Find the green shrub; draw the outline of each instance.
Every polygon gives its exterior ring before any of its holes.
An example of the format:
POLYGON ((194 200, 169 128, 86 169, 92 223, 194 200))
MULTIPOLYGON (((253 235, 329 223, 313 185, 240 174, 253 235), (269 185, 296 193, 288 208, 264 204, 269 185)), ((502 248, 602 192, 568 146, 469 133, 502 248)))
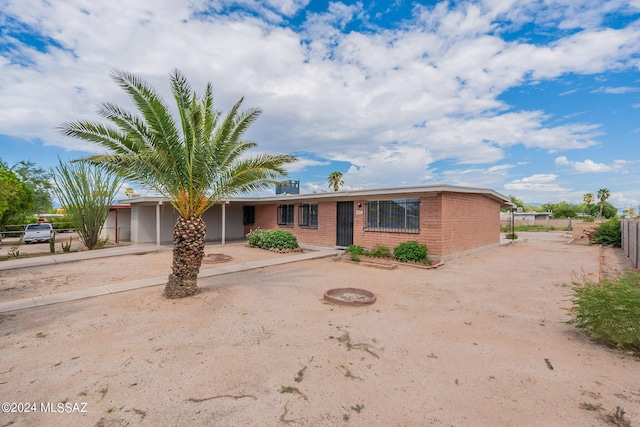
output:
POLYGON ((357 255, 361 255, 365 254, 365 250, 362 246, 352 245, 354 244, 350 245, 345 249, 345 253, 348 253, 357 255))
POLYGON ((264 243, 264 231, 260 229, 250 231, 246 236, 248 242, 251 247, 255 247, 262 248, 264 243))
POLYGON ((269 230, 264 230, 256 229, 247 234, 247 239, 250 246, 266 249, 276 248, 277 249, 294 249, 299 247, 296 237, 289 231, 277 229, 269 230))
POLYGON ((573 296, 572 301, 574 305, 570 310, 572 318, 569 323, 573 323, 578 328, 584 331, 593 338, 610 345, 629 350, 640 351, 640 272, 629 272, 616 281, 604 281, 600 283, 594 283, 588 280, 584 280, 580 283, 574 283, 573 296))
POLYGON ((367 254, 373 257, 384 258, 386 258, 391 257, 391 253, 388 247, 385 246, 380 244, 376 244, 373 249, 367 254))
POLYGON ((621 247, 621 232, 619 219, 615 217, 601 224, 590 236, 590 243, 609 245, 616 247, 621 247))
POLYGON ((514 239, 512 240, 518 239, 518 235, 515 233, 507 233, 505 236, 506 239, 514 239))
POLYGON ((359 254, 352 252, 350 252, 350 257, 351 261, 358 262, 360 262, 360 259, 359 254))
POLYGON ((421 262, 425 263, 428 262, 427 252, 427 248, 425 244, 421 244, 416 241, 408 241, 399 244, 394 250, 394 255, 396 259, 404 262, 411 261, 421 262))

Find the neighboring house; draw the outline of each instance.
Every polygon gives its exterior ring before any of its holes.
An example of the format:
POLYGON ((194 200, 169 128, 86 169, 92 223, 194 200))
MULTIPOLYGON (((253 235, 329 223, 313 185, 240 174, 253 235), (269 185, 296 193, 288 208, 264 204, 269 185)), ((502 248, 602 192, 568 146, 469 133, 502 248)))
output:
MULTIPOLYGON (((391 249, 402 242, 414 240, 427 245, 430 258, 444 259, 472 251, 500 245, 500 208, 513 206, 509 198, 489 189, 440 185, 398 188, 281 195, 262 197, 244 197, 231 199, 225 204, 215 206, 202 215, 207 227, 207 241, 223 241, 244 238, 252 229, 285 229, 294 233, 300 243, 344 247, 353 244, 369 248, 381 243, 391 249)), ((177 214, 169 203, 162 197, 135 197, 127 200, 131 207, 131 241, 137 243, 170 243, 177 214)))
POLYGON ((513 216, 516 222, 521 221, 548 221, 554 212, 532 212, 502 212, 500 217, 504 220, 509 220, 513 216))

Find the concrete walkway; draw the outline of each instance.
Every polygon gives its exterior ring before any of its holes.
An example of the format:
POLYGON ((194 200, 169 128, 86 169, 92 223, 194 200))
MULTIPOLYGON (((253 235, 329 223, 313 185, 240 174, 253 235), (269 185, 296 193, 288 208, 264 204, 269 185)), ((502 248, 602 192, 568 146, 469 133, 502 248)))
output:
MULTIPOLYGON (((158 277, 131 281, 42 296, 38 296, 0 303, 0 313, 54 304, 63 302, 133 290, 151 286, 165 285, 168 276, 158 277)), ((0 270, 50 265, 59 263, 114 256, 154 252, 158 250, 156 245, 137 245, 94 251, 87 251, 69 254, 45 256, 24 259, 4 261, 0 264, 0 270)), ((307 260, 335 256, 342 252, 336 248, 313 246, 302 247, 312 251, 299 254, 273 259, 221 266, 200 270, 199 279, 249 270, 307 260)), ((162 247, 161 250, 167 250, 171 247, 162 247)))
MULTIPOLYGON (((115 256, 155 252, 159 250, 155 244, 141 244, 139 245, 129 245, 91 251, 85 251, 73 252, 65 254, 43 255, 17 259, 7 260, 0 262, 0 271, 31 267, 44 266, 90 259, 102 258, 115 256)), ((161 246, 160 250, 170 250, 172 246, 161 246)))

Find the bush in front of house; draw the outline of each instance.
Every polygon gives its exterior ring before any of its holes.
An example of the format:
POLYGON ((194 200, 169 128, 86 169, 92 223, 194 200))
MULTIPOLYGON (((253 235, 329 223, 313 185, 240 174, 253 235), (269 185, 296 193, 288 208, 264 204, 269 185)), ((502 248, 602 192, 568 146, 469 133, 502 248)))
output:
POLYGON ((297 239, 293 233, 289 231, 277 229, 266 231, 264 236, 263 247, 266 249, 276 248, 277 249, 295 249, 299 247, 297 239))
POLYGON ((295 249, 299 247, 297 239, 294 234, 289 231, 277 229, 269 230, 256 229, 247 234, 247 240, 250 246, 266 249, 295 249))
POLYGON ((260 229, 250 231, 246 236, 248 242, 251 247, 256 247, 261 248, 263 247, 264 239, 264 235, 265 231, 260 229))
POLYGON ((351 244, 353 245, 349 245, 345 250, 345 254, 346 253, 357 255, 364 255, 365 251, 364 247, 355 245, 351 244))
POLYGON ((382 258, 387 258, 391 257, 391 253, 388 247, 385 246, 380 244, 376 244, 371 251, 370 251, 366 254, 373 257, 382 258))
POLYGON ((425 263, 429 263, 427 246, 418 242, 414 240, 400 243, 394 250, 393 252, 395 259, 405 262, 410 261, 425 263))
POLYGON ((590 243, 609 245, 616 247, 621 247, 621 235, 620 222, 617 217, 615 217, 603 223, 596 229, 594 233, 590 234, 589 239, 590 243))
POLYGON ((587 277, 573 284, 573 306, 570 310, 571 320, 569 321, 595 339, 605 343, 623 349, 640 352, 640 272, 627 272, 625 275, 614 281, 603 281, 596 284, 587 277))

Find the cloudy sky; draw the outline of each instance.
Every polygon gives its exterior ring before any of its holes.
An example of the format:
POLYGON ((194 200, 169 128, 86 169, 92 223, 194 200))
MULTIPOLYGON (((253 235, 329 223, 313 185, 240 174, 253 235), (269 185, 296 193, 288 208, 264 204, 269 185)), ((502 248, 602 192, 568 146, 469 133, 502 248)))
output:
POLYGON ((246 107, 260 107, 264 112, 247 134, 263 151, 296 154, 300 161, 290 168, 290 178, 301 180, 301 192, 326 191, 329 172, 342 171, 346 188, 380 188, 427 184, 449 184, 491 188, 505 195, 515 195, 528 203, 581 202, 583 194, 607 187, 612 192, 611 203, 621 208, 640 204, 640 0, 490 0, 457 2, 269 0, 109 0, 0 0, 0 158, 9 164, 28 159, 43 167, 98 151, 98 147, 64 137, 55 129, 60 123, 78 118, 97 119, 96 104, 107 101, 131 107, 124 94, 109 77, 112 70, 127 70, 141 75, 170 100, 168 77, 172 69, 179 68, 199 91, 212 81, 218 109, 226 111, 243 95, 246 107))

